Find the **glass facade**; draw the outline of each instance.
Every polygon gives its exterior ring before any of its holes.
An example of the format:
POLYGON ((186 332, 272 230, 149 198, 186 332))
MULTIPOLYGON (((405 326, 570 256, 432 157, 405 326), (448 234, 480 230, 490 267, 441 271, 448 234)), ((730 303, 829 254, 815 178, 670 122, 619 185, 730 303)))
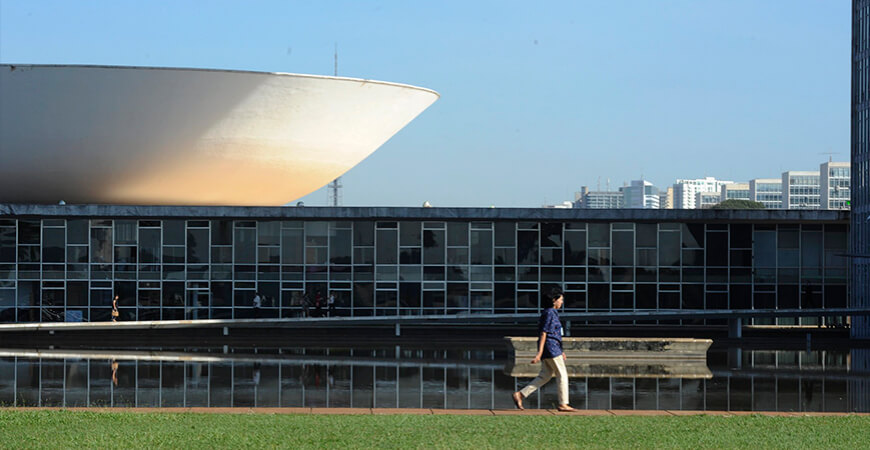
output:
MULTIPOLYGON (((522 210, 523 217, 493 219, 486 210, 477 216, 452 209, 434 209, 429 218, 405 219, 407 208, 322 208, 331 214, 371 217, 366 219, 302 218, 267 219, 208 217, 169 218, 149 217, 82 218, 57 216, 25 217, 0 216, 0 321, 9 322, 109 320, 112 295, 119 295, 121 320, 253 318, 253 298, 258 291, 264 301, 258 317, 296 317, 303 313, 304 298, 312 305, 333 293, 336 303, 332 315, 349 316, 535 312, 539 307, 539 291, 554 282, 566 290, 566 311, 601 311, 647 309, 845 308, 846 304, 848 225, 846 213, 817 212, 819 219, 776 223, 767 211, 746 212, 759 218, 755 223, 719 221, 729 213, 710 210, 680 212, 694 221, 673 221, 674 211, 606 211, 623 219, 600 220, 600 212, 522 210), (375 217, 368 213, 384 210, 397 214, 375 217), (672 217, 668 220, 650 221, 651 217, 672 217)), ((296 208, 260 208, 270 213, 296 214, 296 208)), ((778 324, 794 324, 796 319, 780 318, 778 324)), ((802 323, 815 323, 815 317, 800 319, 802 323)), ((756 319, 756 323, 774 323, 772 319, 756 319)))
MULTIPOLYGON (((870 307, 870 238, 870 150, 868 146, 870 142, 870 95, 870 0, 853 0, 852 51, 851 165, 851 208, 853 212, 851 222, 852 287, 851 294, 851 305, 855 307, 870 307)), ((870 338, 870 318, 856 318, 852 330, 853 336, 870 338)))

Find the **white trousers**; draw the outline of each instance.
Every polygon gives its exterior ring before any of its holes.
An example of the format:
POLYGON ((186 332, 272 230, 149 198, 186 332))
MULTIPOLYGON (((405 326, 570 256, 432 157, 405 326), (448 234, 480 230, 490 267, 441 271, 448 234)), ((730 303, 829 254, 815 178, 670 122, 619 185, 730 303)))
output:
POLYGON ((558 384, 558 399, 559 405, 566 405, 569 403, 568 398, 568 376, 563 357, 561 355, 555 358, 547 358, 541 360, 542 368, 538 376, 528 385, 520 391, 524 398, 528 397, 555 376, 558 384))

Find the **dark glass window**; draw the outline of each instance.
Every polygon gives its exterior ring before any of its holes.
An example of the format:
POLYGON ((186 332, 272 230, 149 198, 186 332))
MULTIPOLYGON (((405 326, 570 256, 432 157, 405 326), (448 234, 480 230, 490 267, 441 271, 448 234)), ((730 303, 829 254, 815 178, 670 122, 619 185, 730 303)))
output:
POLYGON ((821 267, 823 258, 822 241, 822 232, 803 232, 801 235, 801 267, 821 267))
POLYGON ((627 231, 613 231, 613 240, 612 255, 613 265, 627 266, 634 265, 634 233, 627 231))
POLYGON ((492 240, 493 236, 491 230, 472 230, 471 233, 470 248, 471 264, 476 264, 491 265, 493 262, 493 249, 492 240))
POLYGON ((588 223, 589 243, 589 247, 610 247, 610 224, 606 223, 588 223))
POLYGON ((752 247, 752 225, 746 224, 731 224, 730 229, 730 248, 738 248, 747 249, 752 247))
POLYGON ((637 309, 655 309, 657 305, 657 288, 655 284, 638 284, 636 287, 636 295, 635 300, 637 309))
POLYGON ((112 263, 112 228, 91 228, 91 263, 112 263))
MULTIPOLYGON (((434 308, 443 309, 445 304, 445 295, 444 291, 423 291, 423 308, 434 308)), ((442 313, 439 310, 438 313, 442 313)))
POLYGON ((516 227, 514 222, 497 222, 494 224, 495 238, 495 246, 507 246, 511 247, 515 246, 516 238, 515 239, 516 227))
POLYGON ((39 306, 39 302, 41 297, 40 284, 38 281, 19 281, 17 284, 17 304, 19 307, 26 306, 39 306))
POLYGON ((515 287, 513 283, 495 283, 494 288, 494 305, 496 313, 515 313, 515 287))
POLYGON ((256 228, 236 228, 234 231, 234 262, 237 264, 254 264, 256 259, 256 228))
POLYGON ((447 226, 448 246, 468 246, 468 223, 449 222, 447 226))
POLYGON ((141 229, 139 239, 139 263, 160 263, 160 229, 141 229))
POLYGON ((659 265, 664 266, 676 266, 680 265, 680 233, 668 231, 663 231, 659 233, 659 250, 658 254, 659 258, 659 265))
POLYGON ((374 222, 354 222, 353 226, 354 234, 354 239, 353 246, 374 246, 374 222))
POLYGON ((399 284, 399 304, 401 308, 412 308, 416 309, 421 307, 421 283, 412 283, 404 282, 399 284))
POLYGON ((194 264, 209 263, 209 229, 189 229, 187 233, 187 263, 194 264))
POLYGON ((40 234, 41 222, 38 220, 18 220, 18 244, 32 244, 36 245, 40 244, 40 234))
POLYGON ((704 286, 699 284, 682 284, 682 309, 704 309, 704 286))
POLYGON ((213 220, 211 223, 211 241, 212 245, 232 245, 233 232, 232 234, 233 226, 233 222, 230 220, 213 220))
POLYGON ((353 283, 353 308, 372 308, 374 304, 374 283, 353 283))
POLYGON ((282 264, 302 264, 304 256, 303 237, 303 229, 281 229, 282 239, 281 247, 282 255, 282 264))
POLYGON ((423 264, 444 264, 445 260, 445 230, 424 230, 423 235, 423 264))
POLYGON ((610 284, 602 284, 592 283, 588 285, 588 304, 590 310, 610 310, 610 284))
POLYGON ((324 247, 328 245, 328 222, 305 222, 305 240, 306 246, 322 246, 324 247))
POLYGON ((67 240, 69 244, 88 244, 89 230, 89 220, 67 220, 67 240))
POLYGON ((132 246, 114 246, 114 262, 117 264, 134 264, 137 262, 136 255, 137 257, 136 247, 132 246))
POLYGON ((727 233, 721 232, 707 232, 706 259, 706 264, 709 266, 728 266, 728 240, 727 233))
POLYGON ((517 294, 517 309, 537 309, 539 304, 537 292, 519 291, 517 294))
POLYGON ((114 239, 116 245, 133 244, 137 244, 137 236, 138 222, 134 220, 116 220, 114 223, 114 239))
POLYGON ((507 247, 500 247, 494 249, 494 264, 499 265, 512 265, 516 264, 516 249, 507 247))
POLYGON ((565 251, 565 265, 586 265, 586 231, 565 231, 565 243, 564 247, 565 251))
POLYGON ((185 233, 185 225, 184 221, 178 220, 167 220, 163 222, 163 233, 164 245, 184 245, 185 233))
POLYGON ((682 244, 683 248, 704 248, 704 224, 682 224, 682 244))
POLYGON ((260 221, 258 224, 258 245, 265 245, 276 246, 280 244, 280 234, 281 222, 277 221, 260 221))
POLYGON ((636 226, 636 233, 637 247, 656 247, 657 243, 657 224, 639 223, 636 226))
POLYGON ((232 283, 228 282, 211 282, 211 301, 213 306, 218 307, 223 307, 232 306, 232 283))
POLYGON ((43 230, 42 255, 42 262, 64 262, 65 250, 65 234, 66 230, 63 228, 46 228, 43 230))
POLYGON ((88 263, 88 246, 67 246, 67 263, 88 263))
POLYGON ((447 283, 447 300, 448 314, 461 312, 467 310, 469 307, 469 292, 467 283, 447 283))
POLYGON ((753 241, 754 267, 776 267, 776 233, 771 231, 755 231, 753 241))
POLYGON ((399 242, 400 246, 421 246, 421 222, 401 222, 399 225, 399 234, 400 232, 399 242))
POLYGON ((15 262, 16 258, 16 229, 12 227, 0 227, 0 262, 15 262))
POLYGON ((329 251, 329 260, 331 264, 351 264, 351 247, 352 231, 348 229, 339 229, 333 231, 330 242, 329 251))
POLYGON ((396 230, 380 229, 377 232, 377 237, 376 260, 377 264, 396 264, 398 261, 398 239, 396 230))
POLYGON ((518 264, 533 265, 537 265, 539 260, 538 255, 539 246, 538 243, 538 231, 517 231, 518 240, 517 251, 518 264))
POLYGON ((541 247, 562 247, 562 223, 541 223, 541 247))
POLYGON ((69 281, 66 286, 67 292, 67 306, 72 307, 79 306, 88 307, 88 281, 69 281))

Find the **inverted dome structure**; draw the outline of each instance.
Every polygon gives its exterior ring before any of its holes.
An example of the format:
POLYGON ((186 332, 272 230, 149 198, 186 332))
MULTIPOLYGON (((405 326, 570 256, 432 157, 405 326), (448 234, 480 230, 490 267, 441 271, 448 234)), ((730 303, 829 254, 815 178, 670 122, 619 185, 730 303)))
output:
POLYGON ((307 75, 216 70, 98 66, 0 65, 0 202, 144 204, 165 205, 282 205, 324 186, 363 160, 439 98, 433 90, 406 85, 359 79, 307 75))

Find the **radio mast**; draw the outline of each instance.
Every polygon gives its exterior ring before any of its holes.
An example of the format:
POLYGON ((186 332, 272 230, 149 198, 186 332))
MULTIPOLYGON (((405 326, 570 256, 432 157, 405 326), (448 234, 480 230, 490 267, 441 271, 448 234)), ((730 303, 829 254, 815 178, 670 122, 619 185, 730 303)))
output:
MULTIPOLYGON (((338 177, 331 182, 328 186, 329 192, 329 199, 328 203, 333 207, 337 207, 341 205, 341 190, 342 186, 341 181, 341 177, 338 177)), ((338 64, 337 41, 334 45, 334 76, 337 76, 338 68, 338 64)))

